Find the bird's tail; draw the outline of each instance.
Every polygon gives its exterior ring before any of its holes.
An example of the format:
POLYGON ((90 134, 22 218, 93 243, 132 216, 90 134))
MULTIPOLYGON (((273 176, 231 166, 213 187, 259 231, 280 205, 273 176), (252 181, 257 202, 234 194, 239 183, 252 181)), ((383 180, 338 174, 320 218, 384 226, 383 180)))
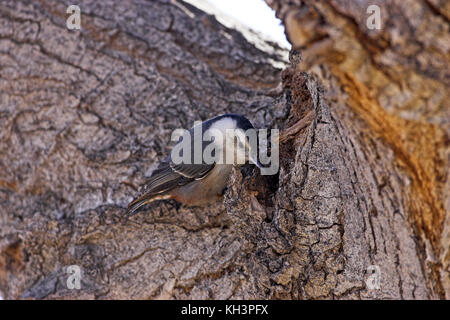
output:
POLYGON ((144 193, 144 194, 140 196, 131 202, 129 204, 127 210, 126 215, 131 216, 137 213, 137 210, 143 206, 154 201, 158 200, 162 200, 171 199, 171 195, 164 195, 158 194, 144 193))

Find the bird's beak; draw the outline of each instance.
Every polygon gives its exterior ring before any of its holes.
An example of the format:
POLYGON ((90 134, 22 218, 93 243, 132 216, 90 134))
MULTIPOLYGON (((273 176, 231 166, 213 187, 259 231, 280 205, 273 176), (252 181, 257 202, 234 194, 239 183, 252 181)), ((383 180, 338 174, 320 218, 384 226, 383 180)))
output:
POLYGON ((261 169, 263 168, 262 164, 258 161, 257 156, 257 154, 255 158, 254 156, 253 158, 252 149, 250 145, 247 140, 246 145, 246 149, 248 152, 248 160, 251 164, 252 163, 257 166, 257 167, 261 169))
POLYGON ((263 167, 261 163, 259 162, 257 158, 256 159, 252 157, 251 152, 249 156, 249 161, 255 165, 259 168, 262 169, 263 167))

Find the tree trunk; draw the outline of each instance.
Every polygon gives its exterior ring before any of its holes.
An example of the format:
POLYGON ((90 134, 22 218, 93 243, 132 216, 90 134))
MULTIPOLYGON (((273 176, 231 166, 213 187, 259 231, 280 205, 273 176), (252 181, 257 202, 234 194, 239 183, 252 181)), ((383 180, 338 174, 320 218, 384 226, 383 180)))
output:
POLYGON ((283 63, 282 50, 267 42, 270 52, 259 50, 236 31, 221 26, 213 17, 182 1, 81 1, 81 30, 68 30, 66 25, 68 1, 3 1, 0 8, 0 291, 2 298, 130 299, 285 299, 450 298, 449 259, 449 168, 448 47, 448 16, 437 1, 414 2, 414 6, 392 0, 392 10, 382 6, 382 29, 375 32, 366 29, 366 10, 361 1, 356 2, 268 1, 285 24, 289 39, 299 51, 291 51, 289 65, 282 71, 276 67, 283 63), (154 203, 127 220, 124 209, 156 165, 169 152, 171 131, 225 112, 243 113, 259 128, 281 128, 280 171, 276 176, 262 176, 251 166, 233 170, 223 202, 206 207, 186 207, 171 201, 154 203), (81 269, 80 289, 70 287, 73 265, 81 269))
MULTIPOLYGON (((325 89, 322 102, 331 118, 332 136, 338 140, 334 143, 330 137, 326 138, 327 149, 337 147, 335 157, 341 152, 341 157, 348 174, 346 179, 336 171, 341 196, 350 188, 354 194, 348 200, 344 195, 341 203, 349 207, 344 212, 343 236, 345 269, 362 270, 357 265, 370 263, 379 265, 382 273, 381 291, 375 297, 398 298, 450 298, 450 194, 449 161, 450 107, 448 89, 450 83, 449 58, 450 33, 449 29, 450 3, 438 0, 408 1, 292 1, 288 4, 275 0, 268 2, 276 11, 279 18, 283 20, 288 37, 295 47, 302 50, 304 61, 297 69, 306 71, 315 76, 325 89), (372 5, 379 5, 381 24, 380 29, 369 30, 367 8, 372 5)), ((357 296, 366 297, 367 293, 356 289, 357 296)))

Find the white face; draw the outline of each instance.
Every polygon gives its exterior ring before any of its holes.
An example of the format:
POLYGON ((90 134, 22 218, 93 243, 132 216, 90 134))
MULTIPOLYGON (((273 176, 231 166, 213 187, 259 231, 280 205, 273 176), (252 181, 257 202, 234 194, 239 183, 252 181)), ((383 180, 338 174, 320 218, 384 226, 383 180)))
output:
POLYGON ((244 131, 240 129, 236 129, 232 130, 227 130, 225 143, 226 153, 227 159, 228 157, 227 163, 232 162, 235 164, 244 164, 248 159, 247 155, 246 148, 248 148, 244 131))
POLYGON ((244 131, 242 129, 238 129, 236 125, 236 121, 230 118, 223 118, 212 125, 209 130, 210 135, 214 137, 214 143, 216 147, 216 152, 218 152, 219 159, 222 159, 222 163, 244 164, 247 160, 246 153, 246 149, 247 145, 244 131))
POLYGON ((230 118, 223 118, 213 124, 207 132, 214 137, 214 143, 217 156, 217 163, 236 164, 240 165, 244 164, 249 160, 260 168, 261 166, 254 156, 252 154, 249 141, 244 130, 237 128, 236 121, 230 118))

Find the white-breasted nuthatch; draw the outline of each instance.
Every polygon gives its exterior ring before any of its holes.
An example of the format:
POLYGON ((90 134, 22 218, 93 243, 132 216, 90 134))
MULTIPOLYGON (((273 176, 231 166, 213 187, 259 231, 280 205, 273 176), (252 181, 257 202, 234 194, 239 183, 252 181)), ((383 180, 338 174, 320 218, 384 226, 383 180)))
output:
POLYGON ((127 214, 132 214, 145 204, 158 200, 174 199, 179 202, 189 205, 203 205, 217 201, 221 196, 225 187, 233 165, 239 165, 249 161, 261 168, 261 165, 257 159, 256 153, 257 145, 249 142, 246 132, 254 128, 250 121, 242 115, 234 114, 224 114, 205 121, 187 131, 188 134, 180 138, 172 151, 183 142, 183 138, 189 139, 188 163, 175 161, 172 153, 155 169, 146 184, 143 193, 128 205, 127 214), (202 157, 207 149, 213 150, 214 160, 208 162, 202 157), (195 135, 198 128, 203 133, 208 132, 209 137, 206 142, 203 135, 195 135), (201 162, 195 161, 195 152, 201 153, 201 162), (217 159, 224 159, 233 159, 231 163, 227 161, 217 161, 217 159), (195 150, 195 144, 200 145, 200 150, 195 150), (241 158, 245 161, 235 161, 241 158))

